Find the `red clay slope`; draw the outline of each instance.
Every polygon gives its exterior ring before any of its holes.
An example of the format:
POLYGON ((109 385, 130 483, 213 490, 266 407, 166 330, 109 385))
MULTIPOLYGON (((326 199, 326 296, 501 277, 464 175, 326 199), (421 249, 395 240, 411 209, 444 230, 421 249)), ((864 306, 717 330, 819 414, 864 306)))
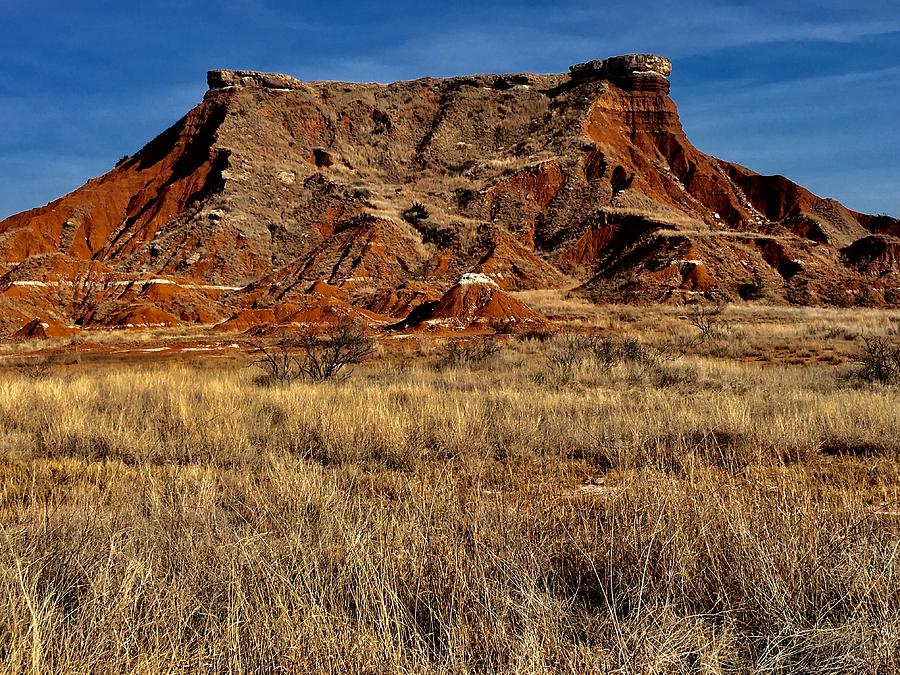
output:
POLYGON ((489 277, 480 273, 466 273, 436 302, 423 304, 418 311, 413 311, 407 319, 392 328, 399 329, 408 328, 431 331, 500 330, 521 329, 546 322, 545 318, 505 292, 489 277))

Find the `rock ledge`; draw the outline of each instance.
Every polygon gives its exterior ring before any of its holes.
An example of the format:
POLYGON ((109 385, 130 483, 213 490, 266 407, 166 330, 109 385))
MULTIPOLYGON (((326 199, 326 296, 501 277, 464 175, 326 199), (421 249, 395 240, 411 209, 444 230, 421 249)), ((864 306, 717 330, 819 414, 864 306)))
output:
POLYGON ((212 70, 207 73, 207 81, 209 89, 220 89, 234 87, 252 87, 279 90, 293 90, 302 88, 302 83, 298 80, 287 75, 243 70, 212 70))
POLYGON ((574 81, 607 80, 627 90, 668 91, 669 86, 668 77, 672 71, 672 63, 670 59, 655 54, 628 54, 574 65, 570 67, 570 76, 574 81))
POLYGON ((652 54, 628 54, 600 60, 595 60, 570 66, 571 76, 576 79, 593 78, 605 78, 629 75, 635 73, 653 73, 667 77, 672 73, 672 62, 668 58, 652 54))

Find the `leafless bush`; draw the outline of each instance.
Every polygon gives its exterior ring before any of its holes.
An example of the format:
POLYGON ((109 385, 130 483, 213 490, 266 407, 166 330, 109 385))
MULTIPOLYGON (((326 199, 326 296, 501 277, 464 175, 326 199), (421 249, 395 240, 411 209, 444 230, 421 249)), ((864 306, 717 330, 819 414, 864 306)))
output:
POLYGON ((273 347, 258 346, 257 351, 261 356, 255 363, 263 372, 262 383, 287 383, 300 379, 305 379, 315 382, 345 378, 350 374, 346 367, 362 363, 374 353, 374 340, 360 327, 348 320, 331 326, 321 335, 311 329, 293 338, 283 339, 273 347))
POLYGON ((651 384, 657 388, 662 388, 693 385, 697 383, 698 377, 696 370, 685 366, 678 367, 659 363, 654 363, 646 370, 646 374, 651 384))
POLYGON ((591 337, 571 334, 561 336, 548 355, 548 362, 551 367, 564 371, 570 371, 585 361, 590 353, 591 337))
POLYGON ((658 388, 690 384, 697 381, 697 373, 686 367, 672 367, 668 364, 682 354, 676 344, 667 344, 660 347, 646 345, 634 337, 623 337, 568 335, 556 340, 548 356, 549 371, 538 375, 537 382, 544 384, 564 385, 578 379, 579 371, 584 369, 612 373, 615 366, 622 365, 624 370, 615 377, 622 376, 629 382, 649 384, 658 388))
POLYGON ((492 337, 483 337, 470 340, 449 342, 445 351, 438 362, 438 368, 442 369, 463 366, 474 366, 482 364, 501 351, 501 345, 492 337))
POLYGON ((344 368, 364 362, 374 353, 374 340, 359 326, 347 320, 334 325, 321 337, 310 332, 301 337, 300 345, 306 354, 301 362, 301 369, 305 376, 311 380, 317 382, 333 379, 341 379, 350 375, 344 368))
POLYGON ((296 347, 296 340, 284 339, 275 344, 267 346, 262 344, 256 345, 255 352, 259 357, 253 364, 263 372, 257 380, 258 384, 285 384, 300 379, 303 375, 300 359, 292 352, 296 347))
POLYGON ((48 358, 37 357, 20 363, 16 366, 16 370, 25 377, 32 380, 42 380, 48 378, 51 373, 51 360, 48 358))
POLYGON ((633 337, 616 338, 605 336, 566 335, 561 338, 548 357, 550 365, 559 369, 570 370, 583 363, 590 361, 604 369, 609 369, 618 363, 628 363, 647 364, 670 358, 668 354, 664 355, 656 350, 644 345, 637 339, 633 337))
POLYGON ((860 380, 867 383, 888 384, 900 384, 900 346, 894 346, 882 337, 864 338, 865 348, 861 360, 861 367, 857 374, 860 380))
POLYGON ((700 332, 699 338, 701 342, 707 342, 721 337, 726 330, 727 326, 724 317, 724 305, 717 303, 713 305, 698 303, 690 306, 687 317, 688 322, 700 332))
POLYGON ((534 341, 542 343, 549 341, 554 334, 546 328, 531 328, 519 333, 518 337, 521 342, 525 342, 534 341))
MULTIPOLYGON (((642 344, 637 338, 631 337, 626 337, 617 341, 613 340, 609 346, 602 349, 602 353, 611 352, 613 365, 616 362, 648 363, 656 360, 654 355, 650 349, 642 344)), ((597 353, 597 347, 595 347, 595 356, 597 353)))
POLYGON ((511 335, 516 333, 519 328, 520 324, 519 322, 513 319, 505 319, 492 324, 494 330, 497 335, 511 335))

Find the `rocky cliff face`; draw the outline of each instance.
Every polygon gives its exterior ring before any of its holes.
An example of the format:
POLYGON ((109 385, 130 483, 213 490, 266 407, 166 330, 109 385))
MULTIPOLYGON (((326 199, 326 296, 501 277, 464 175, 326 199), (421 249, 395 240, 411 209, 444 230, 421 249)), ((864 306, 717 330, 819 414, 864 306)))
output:
POLYGON ((286 76, 245 71, 212 71, 204 101, 169 129, 105 175, 49 205, 0 222, 0 315, 8 332, 42 316, 65 324, 216 323, 244 311, 316 303, 310 290, 318 283, 339 289, 342 303, 396 322, 425 302, 435 302, 465 273, 485 274, 501 289, 572 288, 592 300, 620 302, 682 302, 702 298, 819 304, 900 305, 896 219, 858 214, 777 176, 764 176, 701 153, 686 138, 669 91, 670 61, 654 55, 629 55, 573 66, 568 75, 486 75, 382 84, 302 82, 286 76))
POLYGON ((626 91, 655 91, 669 94, 669 77, 672 71, 672 64, 670 60, 661 56, 650 54, 629 54, 570 66, 570 74, 573 81, 598 80, 607 80, 626 91))

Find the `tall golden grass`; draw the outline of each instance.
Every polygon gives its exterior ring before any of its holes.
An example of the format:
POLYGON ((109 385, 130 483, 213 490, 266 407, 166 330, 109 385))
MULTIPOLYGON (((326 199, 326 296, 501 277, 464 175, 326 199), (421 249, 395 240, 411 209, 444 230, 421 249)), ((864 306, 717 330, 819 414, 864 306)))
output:
POLYGON ((435 370, 428 360, 384 360, 342 383, 257 387, 251 369, 178 366, 58 370, 38 381, 7 372, 0 380, 0 658, 4 672, 666 673, 673 672, 781 672, 884 673, 900 671, 900 421, 897 389, 848 384, 840 367, 761 365, 696 353, 664 365, 670 376, 660 379, 639 364, 619 363, 606 370, 587 360, 564 374, 547 365, 546 353, 561 346, 559 340, 511 342, 493 365, 435 370))

